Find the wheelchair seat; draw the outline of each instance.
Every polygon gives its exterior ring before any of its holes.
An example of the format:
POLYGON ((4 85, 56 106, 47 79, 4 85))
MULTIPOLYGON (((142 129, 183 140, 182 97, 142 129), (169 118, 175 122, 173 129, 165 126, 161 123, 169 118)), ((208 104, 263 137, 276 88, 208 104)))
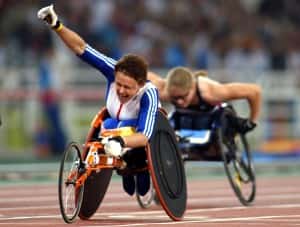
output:
POLYGON ((211 125, 214 119, 214 110, 210 111, 198 111, 186 109, 176 108, 168 117, 172 127, 176 130, 183 129, 197 130, 204 129, 211 129, 211 125))
POLYGON ((221 159, 220 153, 218 151, 218 146, 215 142, 216 134, 215 136, 214 126, 215 118, 218 107, 217 107, 209 111, 198 111, 194 110, 184 109, 177 108, 169 117, 170 122, 172 126, 175 130, 179 142, 179 146, 182 156, 183 160, 193 160, 216 161, 220 161, 221 159))

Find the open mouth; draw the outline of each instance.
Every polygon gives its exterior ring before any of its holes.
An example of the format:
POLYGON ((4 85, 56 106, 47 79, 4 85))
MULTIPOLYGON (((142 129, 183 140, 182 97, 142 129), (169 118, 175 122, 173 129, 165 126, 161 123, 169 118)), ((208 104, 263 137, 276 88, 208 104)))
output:
POLYGON ((130 96, 126 95, 118 95, 119 99, 121 102, 124 101, 128 100, 128 97, 130 96))

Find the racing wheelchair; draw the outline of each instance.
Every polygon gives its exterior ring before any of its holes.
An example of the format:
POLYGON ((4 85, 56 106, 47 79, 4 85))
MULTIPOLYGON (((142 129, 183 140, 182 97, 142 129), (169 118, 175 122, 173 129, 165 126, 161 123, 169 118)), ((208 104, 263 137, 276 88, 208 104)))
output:
POLYGON ((183 162, 179 150, 174 131, 169 122, 164 111, 162 109, 158 111, 153 133, 145 149, 146 157, 146 168, 136 169, 127 166, 126 161, 121 157, 109 156, 104 151, 104 141, 106 137, 128 134, 128 127, 111 130, 101 130, 101 126, 103 122, 109 115, 105 107, 95 116, 93 120, 85 142, 82 146, 74 141, 69 144, 63 154, 60 164, 58 186, 58 193, 60 210, 63 220, 67 223, 72 223, 78 215, 80 219, 86 220, 92 217, 99 207, 105 195, 111 179, 114 170, 118 171, 118 174, 135 174, 139 171, 149 171, 153 188, 149 191, 155 190, 158 200, 167 214, 171 219, 176 221, 182 218, 186 208, 187 192, 186 180, 183 162))
MULTIPOLYGON (((169 115, 169 120, 176 133, 179 146, 183 161, 219 161, 223 162, 224 168, 230 184, 239 201, 245 206, 249 205, 254 201, 256 192, 256 184, 255 173, 251 154, 246 135, 238 131, 238 119, 240 119, 232 105, 223 102, 222 104, 209 111, 199 111, 184 109, 177 109, 169 115)), ((149 207, 153 200, 154 196, 148 196, 148 200, 143 200, 137 195, 140 206, 144 208, 149 207)), ((152 194, 155 194, 154 189, 152 194)))

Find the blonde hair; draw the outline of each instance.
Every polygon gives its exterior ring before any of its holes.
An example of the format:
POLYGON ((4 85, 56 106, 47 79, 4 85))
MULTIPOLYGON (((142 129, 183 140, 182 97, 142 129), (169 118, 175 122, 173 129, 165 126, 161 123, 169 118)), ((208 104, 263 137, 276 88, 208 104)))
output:
POLYGON ((195 79, 197 77, 208 77, 208 72, 205 70, 197 70, 199 71, 195 71, 193 75, 194 75, 195 79))
POLYGON ((170 91, 170 88, 173 87, 179 87, 183 90, 186 91, 190 89, 191 89, 194 78, 193 74, 188 68, 184 67, 175 67, 168 72, 166 79, 166 87, 167 91, 170 91))

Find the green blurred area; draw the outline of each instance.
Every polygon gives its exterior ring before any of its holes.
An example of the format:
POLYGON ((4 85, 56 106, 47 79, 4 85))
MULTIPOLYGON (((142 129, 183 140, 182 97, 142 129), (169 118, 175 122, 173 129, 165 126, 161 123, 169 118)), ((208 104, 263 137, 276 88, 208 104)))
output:
MULTIPOLYGON (((5 116, 3 120, 3 124, 0 129, 1 140, 0 153, 0 164, 12 163, 33 162, 37 162, 41 161, 44 162, 56 160, 59 160, 59 155, 54 156, 50 154, 45 155, 41 154, 44 148, 38 144, 38 142, 36 139, 38 133, 46 133, 47 129, 46 128, 47 123, 41 114, 40 115, 33 124, 31 130, 28 130, 28 125, 25 124, 30 124, 32 123, 26 120, 21 110, 17 108, 7 108, 3 114, 5 116)), ((72 128, 74 128, 76 132, 75 135, 76 141, 80 142, 84 142, 86 136, 90 127, 91 120, 90 116, 78 116, 73 119, 72 128)))
POLYGON ((8 124, 3 134, 4 134, 4 141, 7 143, 3 145, 5 145, 15 152, 21 152, 22 150, 26 150, 32 143, 31 139, 25 131, 24 125, 24 121, 22 115, 22 113, 16 110, 7 110, 6 116, 9 118, 5 119, 8 122, 14 122, 14 124, 8 124))

